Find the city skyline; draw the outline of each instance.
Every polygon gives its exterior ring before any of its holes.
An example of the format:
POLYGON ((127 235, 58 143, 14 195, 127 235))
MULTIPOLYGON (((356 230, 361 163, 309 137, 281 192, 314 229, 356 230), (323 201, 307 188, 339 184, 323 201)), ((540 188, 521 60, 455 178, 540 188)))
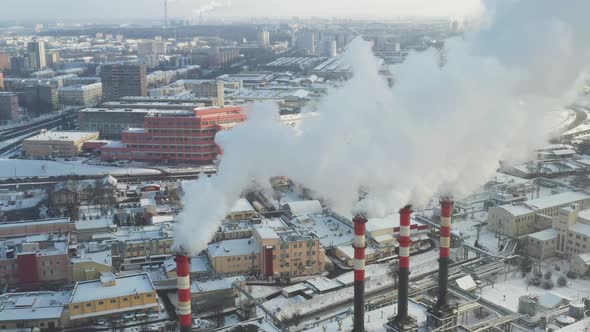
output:
MULTIPOLYGON (((204 0, 200 1, 178 0, 168 0, 168 14, 170 18, 181 18, 185 19, 203 14, 219 17, 341 17, 353 18, 378 17, 384 18, 406 16, 453 16, 462 17, 475 15, 479 13, 483 5, 481 0, 456 0, 451 3, 431 0, 418 0, 414 1, 400 0, 369 0, 362 3, 351 0, 331 0, 316 2, 309 0, 294 2, 283 1, 284 3, 277 7, 274 1, 268 0, 204 0)), ((24 0, 17 3, 13 1, 9 6, 5 6, 0 14, 0 21, 41 20, 57 20, 86 19, 103 20, 110 19, 114 20, 127 19, 161 19, 164 15, 164 0, 131 0, 121 1, 107 0, 95 3, 70 0, 57 0, 52 2, 52 6, 43 5, 41 0, 24 0)))

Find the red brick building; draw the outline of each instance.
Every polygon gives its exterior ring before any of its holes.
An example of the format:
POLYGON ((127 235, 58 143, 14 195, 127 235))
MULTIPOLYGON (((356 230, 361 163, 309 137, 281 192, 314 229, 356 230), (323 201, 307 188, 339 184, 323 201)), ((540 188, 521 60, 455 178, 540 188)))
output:
POLYGON ((121 141, 114 141, 100 148, 101 152, 101 159, 106 160, 169 161, 184 163, 211 163, 217 156, 220 151, 214 140, 216 133, 222 130, 231 128, 237 123, 245 121, 246 117, 241 106, 215 108, 217 107, 199 108, 192 111, 162 112, 152 112, 145 116, 143 128, 131 128, 123 132, 121 141))

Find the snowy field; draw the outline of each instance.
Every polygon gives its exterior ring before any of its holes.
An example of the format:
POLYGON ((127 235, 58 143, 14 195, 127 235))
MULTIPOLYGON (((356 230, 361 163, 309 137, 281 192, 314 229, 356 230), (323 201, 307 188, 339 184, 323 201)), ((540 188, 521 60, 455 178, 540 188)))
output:
POLYGON ((576 279, 568 279, 568 284, 563 287, 557 286, 557 279, 569 271, 569 262, 557 258, 553 258, 544 261, 542 265, 542 272, 552 271, 552 279, 556 285, 552 290, 546 290, 540 287, 528 286, 526 278, 522 278, 520 272, 499 275, 494 285, 483 288, 482 293, 482 297, 493 302, 501 305, 516 312, 518 308, 518 298, 523 295, 534 295, 543 296, 546 292, 551 292, 572 300, 586 298, 590 296, 590 280, 576 279), (560 267, 560 272, 554 269, 555 264, 560 267))
POLYGON ((140 168, 128 168, 95 166, 91 166, 73 162, 72 163, 55 161, 39 160, 0 159, 0 178, 31 177, 37 176, 40 177, 54 176, 75 175, 119 174, 156 174, 161 173, 157 170, 140 168))

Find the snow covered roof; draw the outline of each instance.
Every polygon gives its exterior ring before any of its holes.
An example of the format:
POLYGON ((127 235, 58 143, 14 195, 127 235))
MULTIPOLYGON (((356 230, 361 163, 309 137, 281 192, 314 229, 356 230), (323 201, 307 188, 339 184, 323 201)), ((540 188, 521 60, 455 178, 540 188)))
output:
POLYGON ((534 213, 535 211, 527 206, 521 205, 506 204, 501 206, 501 207, 513 216, 517 217, 518 216, 526 215, 527 214, 534 213))
POLYGON ((539 304, 540 306, 548 309, 552 309, 557 307, 558 306, 564 301, 570 302, 571 300, 567 298, 561 296, 553 292, 546 292, 541 296, 539 300, 539 304))
POLYGON ((48 141, 52 140, 65 141, 76 141, 93 138, 94 136, 98 135, 98 132, 92 132, 70 131, 47 131, 40 134, 26 139, 25 141, 48 141))
POLYGON ((191 293, 206 292, 217 291, 227 289, 231 289, 234 282, 241 282, 245 281, 245 276, 235 276, 233 277, 229 277, 221 279, 214 280, 200 281, 202 282, 197 281, 193 282, 191 286, 191 293))
POLYGON ((140 203, 142 207, 151 206, 157 205, 156 204, 154 198, 149 197, 151 198, 144 198, 140 199, 140 203))
POLYGON ((248 201, 247 199, 243 198, 242 198, 237 201, 236 202, 232 208, 231 207, 230 213, 250 212, 255 212, 255 210, 252 206, 248 201))
POLYGON ((590 318, 585 318, 575 323, 561 328, 557 330, 554 331, 556 332, 573 332, 588 331, 590 327, 590 318))
POLYGON ((475 282, 471 276, 469 275, 463 277, 456 280, 457 285, 462 289, 466 291, 470 291, 475 289, 477 286, 475 282))
POLYGON ((558 234, 557 230, 553 229, 549 229, 545 230, 534 233, 529 234, 528 236, 537 240, 542 241, 546 241, 557 238, 558 234))
POLYGON ((269 227, 261 227, 257 225, 255 226, 254 227, 255 231, 257 232, 261 239, 278 239, 279 235, 275 232, 275 230, 269 227))
POLYGON ((524 204, 538 210, 573 203, 586 199, 590 199, 590 195, 580 192, 570 191, 554 195, 543 197, 533 200, 528 201, 524 204))
POLYGON ((70 303, 76 303, 85 302, 124 296, 146 293, 155 291, 154 286, 147 272, 138 274, 121 276, 115 276, 115 281, 114 285, 108 286, 103 286, 101 280, 97 280, 78 282, 74 288, 70 303))
POLYGON ((70 291, 52 292, 45 291, 43 292, 14 293, 7 293, 0 296, 0 321, 11 321, 27 319, 28 320, 40 320, 59 319, 63 313, 64 307, 69 301, 71 295, 70 291))
POLYGON ((239 239, 229 240, 225 240, 220 242, 214 243, 208 245, 208 250, 211 257, 219 257, 241 255, 246 255, 259 252, 260 251, 258 241, 252 237, 253 238, 239 239))
POLYGON ((585 253, 583 254, 579 254, 578 257, 580 259, 585 263, 583 264, 590 265, 590 253, 585 253))
POLYGON ((98 264, 102 264, 108 266, 112 266, 112 258, 111 249, 95 252, 89 252, 85 250, 78 251, 78 257, 72 257, 71 262, 75 264, 76 263, 93 262, 98 264))
POLYGON ((296 216, 303 216, 313 214, 318 214, 322 212, 322 208, 321 203, 317 200, 307 200, 305 201, 299 201, 291 202, 287 204, 287 208, 296 216))
POLYGON ((590 225, 578 222, 578 223, 575 224, 569 227, 569 231, 584 235, 584 236, 589 237, 590 237, 590 225))
POLYGON ((343 284, 337 281, 338 280, 334 280, 324 277, 315 277, 317 278, 310 279, 305 282, 308 285, 317 292, 322 293, 337 289, 343 287, 343 284))

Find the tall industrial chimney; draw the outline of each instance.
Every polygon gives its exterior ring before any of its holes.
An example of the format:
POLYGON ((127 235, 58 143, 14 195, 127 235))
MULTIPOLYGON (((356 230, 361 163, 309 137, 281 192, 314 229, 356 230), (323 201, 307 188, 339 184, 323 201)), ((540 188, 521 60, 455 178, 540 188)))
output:
POLYGON ((190 276, 190 257, 183 254, 177 253, 175 258, 177 273, 178 309, 180 332, 188 332, 192 331, 191 295, 190 276))
POLYGON ((354 309, 353 332, 365 332, 364 325, 364 298, 365 286, 364 282, 365 278, 365 256, 366 240, 365 236, 366 232, 366 223, 367 221, 365 217, 361 215, 357 215, 353 220, 354 224, 354 241, 353 245, 354 249, 354 309))
POLYGON ((164 0, 164 3, 165 7, 164 5, 165 9, 164 7, 165 13, 165 18, 164 27, 167 28, 168 26, 168 0, 164 0))
POLYGON ((399 278, 398 291, 398 312, 395 320, 402 325, 407 320, 408 314, 408 299, 409 277, 409 270, 410 242, 411 244, 410 235, 410 218, 412 211, 411 206, 407 205, 399 211, 400 215, 399 252, 399 270, 398 274, 399 278))
POLYGON ((451 229, 451 219, 453 211, 454 202, 450 199, 443 199, 441 202, 440 236, 439 274, 438 291, 438 299, 435 307, 441 309, 448 306, 448 285, 449 263, 450 251, 451 229))

